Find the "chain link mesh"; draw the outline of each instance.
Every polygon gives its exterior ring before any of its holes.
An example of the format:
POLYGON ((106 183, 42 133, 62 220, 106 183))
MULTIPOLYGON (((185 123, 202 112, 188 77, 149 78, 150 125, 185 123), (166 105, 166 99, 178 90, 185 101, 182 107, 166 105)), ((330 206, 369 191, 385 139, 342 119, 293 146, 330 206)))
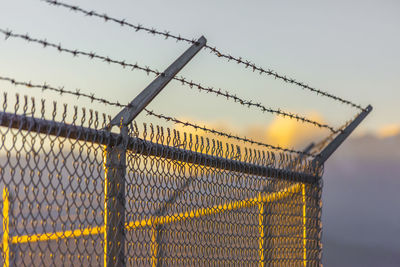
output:
POLYGON ((77 113, 77 108, 70 114, 64 105, 59 117, 55 104, 52 112, 46 113, 43 100, 41 109, 36 108, 33 98, 30 105, 25 97, 24 103, 17 102, 11 112, 6 100, 0 113, 0 184, 3 194, 1 205, 2 239, 0 264, 4 266, 59 266, 63 265, 112 266, 319 266, 321 262, 321 184, 322 168, 313 166, 306 156, 251 149, 222 143, 221 141, 151 125, 139 128, 135 123, 121 129, 121 135, 103 130, 109 121, 103 115, 103 120, 93 111, 77 113))

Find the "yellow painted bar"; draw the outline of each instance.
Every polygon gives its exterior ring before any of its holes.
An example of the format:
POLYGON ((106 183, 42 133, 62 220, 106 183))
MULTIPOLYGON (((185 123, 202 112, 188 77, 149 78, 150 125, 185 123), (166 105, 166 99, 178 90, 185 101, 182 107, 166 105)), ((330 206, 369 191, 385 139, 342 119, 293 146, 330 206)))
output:
POLYGON ((307 243, 306 222, 306 197, 305 184, 302 184, 302 192, 303 210, 303 263, 305 267, 307 266, 307 251, 306 247, 307 243))
POLYGON ((262 195, 260 192, 259 197, 259 234, 260 232, 259 241, 259 252, 260 258, 259 265, 260 267, 264 267, 265 266, 264 253, 264 237, 265 233, 264 224, 265 226, 264 217, 265 208, 264 205, 265 205, 264 202, 260 201, 262 200, 262 195))
POLYGON ((180 221, 187 219, 196 218, 220 213, 248 207, 254 206, 261 202, 270 202, 278 200, 287 197, 292 194, 299 192, 301 188, 301 184, 296 184, 289 187, 282 191, 270 194, 266 194, 262 196, 244 200, 232 202, 221 205, 216 205, 212 207, 199 209, 186 212, 176 213, 176 214, 157 217, 153 219, 151 218, 133 222, 127 223, 126 226, 127 230, 131 230, 136 228, 148 226, 152 226, 154 224, 163 224, 175 222, 180 221))
POLYGON ((46 233, 31 235, 16 236, 12 237, 12 242, 13 244, 26 243, 54 240, 68 238, 75 238, 83 236, 93 235, 100 234, 104 232, 104 228, 105 227, 101 226, 100 227, 96 227, 83 229, 71 230, 57 232, 51 233, 46 233))
MULTIPOLYGON (((305 203, 305 189, 304 185, 296 184, 287 188, 283 191, 267 194, 260 194, 257 197, 228 203, 222 205, 218 205, 208 208, 203 208, 182 213, 178 213, 171 215, 156 217, 151 217, 147 219, 139 220, 125 224, 126 230, 131 230, 143 227, 150 227, 155 228, 156 225, 165 224, 203 216, 211 215, 234 210, 262 204, 264 209, 265 203, 279 200, 289 196, 291 194, 299 192, 302 187, 303 203, 305 203)), ((91 235, 104 234, 106 239, 105 226, 99 226, 97 227, 91 227, 83 229, 62 231, 53 233, 45 233, 33 235, 14 236, 12 239, 12 244, 22 243, 55 240, 63 238, 74 238, 91 235)), ((3 204, 3 252, 5 251, 8 245, 4 245, 6 241, 5 236, 9 234, 8 227, 5 231, 5 220, 8 220, 8 216, 4 216, 6 209, 6 205, 3 204)), ((305 249, 306 240, 305 217, 305 204, 303 204, 303 243, 304 251, 305 249)), ((5 198, 5 192, 3 189, 3 203, 5 198)), ((104 219, 107 220, 106 210, 104 219)), ((8 213, 9 206, 7 206, 7 211, 8 213)), ((106 253, 106 248, 103 252, 106 253)))
POLYGON ((10 238, 10 232, 9 225, 10 221, 9 214, 10 207, 9 194, 8 188, 4 187, 2 196, 3 202, 3 224, 2 222, 3 230, 3 240, 2 245, 4 260, 4 267, 9 267, 10 265, 10 246, 9 242, 10 238))
POLYGON ((151 246, 152 256, 151 254, 152 267, 156 267, 158 262, 158 258, 157 253, 158 255, 158 251, 157 234, 158 236, 157 225, 155 224, 153 225, 152 226, 151 242, 151 246))
MULTIPOLYGON (((108 189, 108 178, 107 180, 108 168, 106 167, 107 157, 107 146, 104 146, 103 157, 103 166, 105 175, 104 186, 104 226, 107 225, 107 219, 108 215, 107 202, 106 197, 108 192, 107 187, 108 189)), ((103 226, 104 240, 104 263, 104 267, 108 266, 107 265, 107 231, 104 231, 105 226, 104 228, 103 226)))

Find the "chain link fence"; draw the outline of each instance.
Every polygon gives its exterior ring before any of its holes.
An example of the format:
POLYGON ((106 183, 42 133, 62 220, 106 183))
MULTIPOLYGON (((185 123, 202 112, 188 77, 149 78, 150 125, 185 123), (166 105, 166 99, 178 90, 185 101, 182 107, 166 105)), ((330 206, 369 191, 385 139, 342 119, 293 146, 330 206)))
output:
POLYGON ((55 101, 50 111, 44 100, 38 102, 25 96, 10 102, 5 93, 0 116, 0 188, 2 192, 0 219, 1 223, 0 263, 4 266, 192 266, 320 266, 322 250, 321 237, 321 204, 323 164, 372 110, 370 105, 364 108, 353 102, 316 88, 237 56, 222 52, 219 48, 208 45, 205 37, 191 40, 180 35, 140 25, 54 0, 44 0, 49 4, 149 34, 188 43, 190 47, 162 72, 154 68, 78 49, 65 47, 59 42, 53 42, 0 28, 0 34, 7 39, 17 39, 63 53, 147 73, 157 77, 127 105, 89 93, 43 84, 20 81, 0 74, 0 81, 14 85, 76 97, 118 108, 120 112, 114 118, 89 110, 59 106, 55 101), (239 105, 330 131, 332 135, 302 151, 261 142, 146 109, 148 105, 170 81, 190 89, 220 97, 239 105), (340 127, 332 126, 299 114, 266 106, 261 103, 234 94, 229 90, 203 84, 177 74, 203 48, 219 58, 232 62, 258 74, 270 76, 283 82, 352 107, 360 111, 354 118, 340 127), (151 118, 201 132, 204 136, 148 124, 139 127, 133 120, 142 112, 151 118))
POLYGON ((34 99, 22 101, 18 99, 11 113, 5 99, 0 117, 0 186, 2 190, 1 215, 2 226, 1 265, 6 266, 70 266, 75 265, 98 266, 318 266, 321 261, 321 169, 316 169, 308 157, 235 146, 223 142, 152 125, 139 128, 134 122, 123 135, 104 130, 110 120, 92 111, 78 113, 76 108, 71 113, 65 105, 59 114, 55 103, 52 112, 46 114, 44 102, 36 107, 34 99))

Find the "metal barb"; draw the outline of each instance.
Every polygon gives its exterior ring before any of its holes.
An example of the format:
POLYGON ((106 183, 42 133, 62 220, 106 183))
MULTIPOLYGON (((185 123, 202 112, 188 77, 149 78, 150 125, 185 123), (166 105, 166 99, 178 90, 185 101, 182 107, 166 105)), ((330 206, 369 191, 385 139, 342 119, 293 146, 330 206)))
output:
POLYGON ((335 151, 347 138, 355 129, 368 115, 372 110, 372 106, 368 105, 366 109, 357 116, 352 122, 347 125, 345 129, 330 142, 317 156, 313 161, 314 166, 315 165, 323 165, 326 161, 335 151))
MULTIPOLYGON (((329 98, 333 100, 363 111, 365 109, 359 105, 332 94, 310 86, 307 84, 286 76, 270 69, 266 69, 248 60, 225 53, 223 53, 216 47, 209 45, 204 47, 219 58, 223 58, 241 65, 246 69, 250 69, 254 72, 256 71, 260 74, 264 74, 283 81, 286 83, 292 84, 321 96, 329 98)), ((174 39, 178 42, 181 41, 193 44, 195 41, 181 36, 172 34, 168 31, 160 31, 153 28, 145 27, 139 24, 134 24, 127 22, 123 19, 119 19, 111 17, 105 14, 100 14, 94 11, 88 11, 82 8, 64 3, 59 1, 51 0, 41 0, 52 5, 63 7, 71 10, 72 11, 79 12, 85 15, 96 17, 103 19, 107 22, 109 21, 132 28, 136 31, 143 31, 153 35, 163 36, 166 39, 170 38, 174 39)))
MULTIPOLYGON (((259 103, 255 103, 250 100, 246 100, 235 95, 231 94, 227 91, 224 92, 220 89, 215 89, 214 87, 204 86, 196 82, 190 81, 186 78, 181 76, 171 78, 191 88, 195 87, 201 92, 212 93, 218 96, 222 96, 228 100, 231 100, 244 106, 257 108, 263 112, 266 112, 280 116, 285 117, 313 125, 314 126, 327 129, 333 133, 339 132, 333 127, 305 117, 300 115, 280 110, 281 109, 273 109, 265 106, 259 103)), ((161 76, 165 78, 166 74, 146 66, 143 67, 137 64, 127 63, 123 60, 112 59, 107 56, 98 55, 92 52, 87 52, 78 50, 74 50, 62 47, 61 45, 56 45, 43 40, 32 38, 26 35, 15 34, 11 32, 7 32, 4 30, 0 29, 0 33, 6 34, 10 37, 21 38, 30 42, 35 42, 41 44, 46 43, 46 47, 50 47, 57 48, 61 52, 72 54, 74 56, 82 55, 91 59, 95 58, 108 63, 116 64, 122 67, 122 68, 129 67, 133 70, 140 70, 145 72, 148 74, 153 74, 156 76, 161 76)), ((63 90, 59 90, 61 94, 63 90)))
MULTIPOLYGON (((191 127, 197 130, 202 130, 206 132, 210 133, 251 144, 265 147, 269 149, 299 154, 304 154, 304 152, 292 149, 284 148, 279 146, 275 146, 261 142, 252 140, 247 138, 219 131, 209 128, 205 126, 200 126, 194 123, 190 122, 185 122, 173 117, 168 116, 161 114, 145 109, 148 115, 152 116, 179 124, 184 126, 191 127)), ((56 92, 62 94, 68 94, 76 96, 77 98, 81 97, 95 101, 104 104, 119 107, 127 108, 131 108, 130 104, 126 105, 115 102, 110 101, 103 98, 97 97, 93 94, 89 93, 82 93, 78 88, 74 91, 63 89, 58 88, 47 84, 43 85, 17 81, 14 79, 0 76, 0 80, 7 81, 15 85, 19 85, 34 88, 44 89, 56 92)), ((305 154, 308 156, 314 156, 314 154, 305 154)))

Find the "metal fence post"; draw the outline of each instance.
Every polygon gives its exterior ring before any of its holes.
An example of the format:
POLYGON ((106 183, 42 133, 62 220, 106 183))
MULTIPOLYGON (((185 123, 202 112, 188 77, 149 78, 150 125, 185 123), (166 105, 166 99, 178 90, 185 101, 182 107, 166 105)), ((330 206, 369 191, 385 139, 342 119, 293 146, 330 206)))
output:
POLYGON ((269 262, 271 259, 271 250, 270 252, 271 244, 269 243, 273 242, 271 239, 272 235, 271 230, 272 230, 271 225, 271 204, 267 201, 263 201, 263 196, 270 193, 274 192, 274 190, 271 182, 267 181, 267 184, 263 188, 260 194, 259 212, 260 241, 259 239, 260 253, 260 267, 269 266, 269 262))
POLYGON ((159 249, 160 241, 159 243, 160 235, 160 226, 154 221, 151 229, 152 233, 151 234, 151 252, 152 250, 151 257, 151 265, 152 267, 156 267, 159 266, 159 249))
POLYGON ((265 265, 265 248, 264 244, 265 238, 265 204, 262 199, 263 199, 263 192, 260 192, 259 195, 258 205, 259 209, 259 257, 259 265, 260 267, 264 267, 265 265))
POLYGON ((3 220, 2 224, 3 230, 2 251, 4 263, 4 267, 10 267, 10 251, 11 247, 10 230, 10 202, 9 197, 10 197, 8 188, 4 187, 2 192, 3 208, 2 212, 3 220))
MULTIPOLYGON (((270 249, 274 246, 274 240, 271 240, 274 234, 273 231, 273 227, 271 227, 271 215, 272 217, 271 204, 267 201, 263 201, 263 195, 271 193, 277 190, 276 189, 271 182, 267 180, 260 193, 259 194, 259 204, 258 202, 259 210, 259 252, 260 256, 259 261, 259 267, 269 266, 272 260, 272 254, 270 249)), ((306 246, 307 242, 306 229, 306 188, 305 183, 301 184, 302 203, 302 223, 303 225, 302 230, 303 243, 302 241, 303 255, 303 263, 305 267, 307 263, 307 257, 306 246)), ((293 168, 296 167, 296 164, 301 164, 304 155, 299 157, 289 164, 289 168, 293 168)), ((310 152, 316 144, 312 143, 303 150, 305 154, 310 152)))
POLYGON ((306 211, 307 207, 306 200, 306 184, 303 183, 301 186, 302 186, 302 214, 303 232, 303 263, 304 267, 308 266, 307 265, 307 215, 306 211))
MULTIPOLYGON (((125 224, 124 220, 125 216, 125 176, 126 146, 107 148, 106 157, 106 169, 105 194, 106 201, 105 208, 105 237, 104 258, 105 266, 124 266, 124 238, 125 224)), ((122 110, 112 119, 107 129, 110 129, 114 126, 120 126, 122 135, 124 140, 128 140, 128 126, 136 117, 162 90, 189 61, 206 45, 206 38, 202 36, 176 60, 160 75, 154 80, 122 110)), ((158 257, 160 249, 158 245, 160 228, 155 222, 152 228, 152 254, 151 259, 153 267, 159 265, 158 257)))
POLYGON ((125 245, 125 184, 126 162, 126 154, 127 126, 123 126, 121 129, 121 133, 123 140, 121 143, 115 146, 105 147, 105 176, 104 193, 105 197, 104 220, 105 225, 104 236, 104 267, 117 266, 125 266, 124 243, 125 245))
MULTIPOLYGON (((162 251, 163 232, 164 228, 163 224, 154 223, 152 231, 153 231, 152 236, 152 240, 153 244, 152 248, 152 266, 154 267, 161 266, 161 259, 163 258, 162 251)), ((193 181, 193 177, 189 177, 183 184, 180 188, 176 189, 173 193, 163 205, 155 211, 154 215, 156 219, 157 217, 163 216, 167 213, 169 208, 176 202, 193 181)))

